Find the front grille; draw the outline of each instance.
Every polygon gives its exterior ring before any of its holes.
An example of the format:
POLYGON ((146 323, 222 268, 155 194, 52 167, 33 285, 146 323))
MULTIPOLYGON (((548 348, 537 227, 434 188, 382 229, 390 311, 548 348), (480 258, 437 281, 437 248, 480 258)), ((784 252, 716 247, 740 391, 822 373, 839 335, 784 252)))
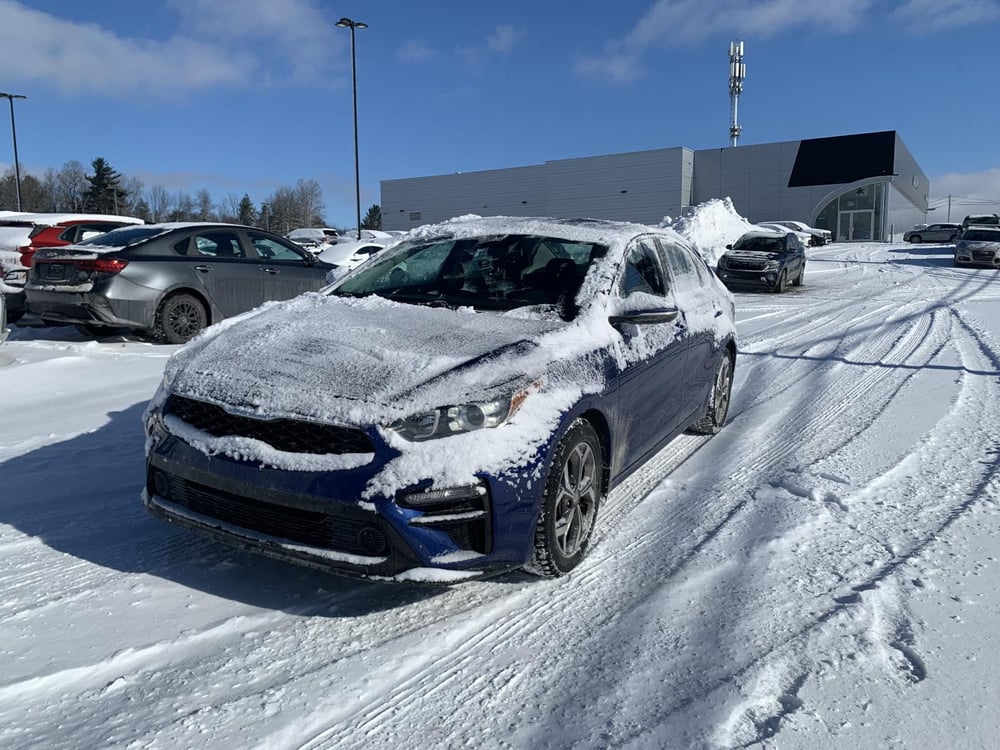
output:
POLYGON ((973 250, 971 254, 973 259, 977 261, 993 262, 995 255, 994 251, 973 250))
POLYGON ((181 396, 170 396, 164 408, 164 414, 170 414, 198 429, 217 437, 230 436, 242 436, 262 441, 281 451, 296 453, 333 454, 372 453, 375 447, 366 433, 358 429, 291 419, 268 420, 231 414, 219 406, 181 396))
POLYGON ((763 270, 764 265, 758 262, 750 261, 730 260, 727 262, 728 268, 736 270, 743 270, 758 271, 763 270))
POLYGON ((175 475, 169 475, 169 490, 167 499, 196 513, 246 529, 295 542, 355 555, 370 555, 371 551, 362 549, 359 543, 359 534, 365 529, 378 526, 375 514, 370 514, 370 518, 349 518, 344 516, 274 504, 247 498, 189 481, 175 475))

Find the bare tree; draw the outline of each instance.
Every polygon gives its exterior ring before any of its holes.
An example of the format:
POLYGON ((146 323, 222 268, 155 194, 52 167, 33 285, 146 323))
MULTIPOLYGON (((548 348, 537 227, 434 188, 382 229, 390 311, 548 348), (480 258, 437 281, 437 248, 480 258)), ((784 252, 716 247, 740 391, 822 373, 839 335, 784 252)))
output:
POLYGON ((72 160, 64 163, 56 173, 53 200, 56 210, 71 212, 83 212, 84 195, 89 185, 86 171, 82 163, 76 160, 72 160))
POLYGON ((171 198, 165 188, 162 185, 156 184, 149 189, 146 200, 151 216, 153 222, 158 222, 165 221, 168 213, 171 202, 171 198))
POLYGON ((196 194, 194 212, 198 221, 208 221, 213 220, 213 209, 214 205, 210 193, 207 188, 200 188, 196 194))
POLYGON ((223 199, 219 207, 219 219, 222 221, 236 223, 249 223, 240 221, 240 199, 235 193, 229 193, 223 199))

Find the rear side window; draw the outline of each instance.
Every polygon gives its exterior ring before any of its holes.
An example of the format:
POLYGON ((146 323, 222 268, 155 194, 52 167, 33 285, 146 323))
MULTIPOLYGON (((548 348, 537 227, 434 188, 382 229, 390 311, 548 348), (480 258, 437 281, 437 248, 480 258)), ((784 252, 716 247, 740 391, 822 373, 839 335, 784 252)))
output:
POLYGON ((245 258, 245 253, 236 234, 229 231, 216 231, 197 234, 193 238, 191 246, 196 254, 219 258, 245 258))
POLYGON ((82 245, 90 245, 106 247, 126 247, 134 245, 159 235, 169 230, 160 227, 140 226, 130 226, 116 229, 80 243, 82 245))
POLYGON ((704 279, 697 264, 696 259, 689 254, 686 249, 672 244, 661 238, 659 241, 662 252, 662 256, 670 274, 675 288, 682 292, 696 289, 702 286, 704 279))
POLYGON ((264 260, 291 260, 300 261, 304 260, 306 256, 303 252, 298 250, 267 236, 255 233, 249 233, 250 239, 259 257, 264 260))

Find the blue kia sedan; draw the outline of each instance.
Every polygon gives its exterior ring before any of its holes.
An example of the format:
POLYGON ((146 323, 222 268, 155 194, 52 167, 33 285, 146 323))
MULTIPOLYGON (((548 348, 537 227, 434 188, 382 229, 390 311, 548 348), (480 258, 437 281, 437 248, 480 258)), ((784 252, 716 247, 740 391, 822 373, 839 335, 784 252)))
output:
POLYGON ((147 469, 143 503, 156 516, 245 549, 330 572, 376 579, 445 582, 521 568, 549 577, 565 575, 585 556, 606 493, 685 430, 713 435, 722 428, 728 414, 736 351, 733 298, 691 245, 671 230, 596 220, 467 217, 422 228, 319 292, 265 306, 207 329, 169 360, 162 384, 146 409, 147 469))

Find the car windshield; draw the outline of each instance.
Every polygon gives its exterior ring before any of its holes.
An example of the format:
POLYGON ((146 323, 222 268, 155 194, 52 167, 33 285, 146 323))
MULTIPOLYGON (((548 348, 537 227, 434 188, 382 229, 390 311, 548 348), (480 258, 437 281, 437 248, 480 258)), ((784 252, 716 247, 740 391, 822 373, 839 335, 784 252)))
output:
POLYGON ((376 295, 401 302, 455 307, 468 306, 476 309, 505 311, 527 306, 557 306, 565 319, 573 317, 572 302, 590 265, 607 252, 607 248, 599 244, 528 235, 503 235, 498 236, 467 238, 442 238, 409 242, 401 245, 386 257, 374 259, 359 272, 346 278, 331 290, 332 294, 350 296, 376 295))
POLYGON ((1000 231, 982 230, 966 230, 962 237, 964 240, 971 241, 1000 242, 1000 231))
POLYGON ((743 251, 776 253, 782 251, 784 246, 784 238, 776 237, 743 237, 738 240, 732 249, 743 251))
POLYGON ((128 247, 168 231, 161 227, 151 226, 129 226, 119 228, 78 243, 85 246, 116 247, 128 247))

